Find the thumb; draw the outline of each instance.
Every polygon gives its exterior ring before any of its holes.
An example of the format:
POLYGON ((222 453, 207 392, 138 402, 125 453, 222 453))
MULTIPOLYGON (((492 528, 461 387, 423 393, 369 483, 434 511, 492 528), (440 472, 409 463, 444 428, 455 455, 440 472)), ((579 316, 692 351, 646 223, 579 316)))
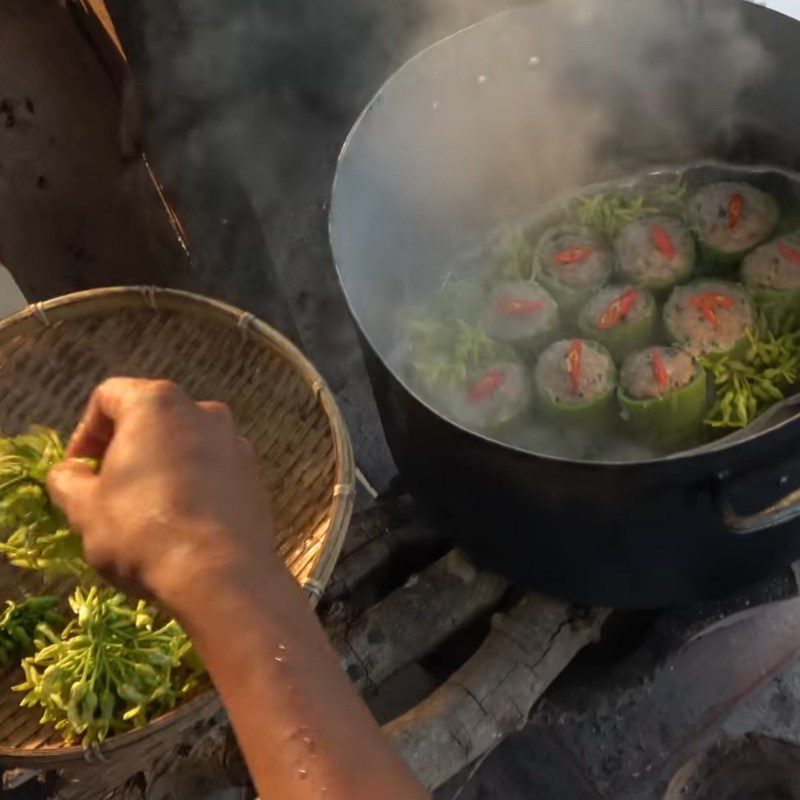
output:
POLYGON ((47 481, 48 492, 52 501, 65 513, 71 525, 80 531, 92 507, 91 495, 94 490, 98 478, 91 464, 78 459, 68 459, 53 467, 48 474, 47 481))

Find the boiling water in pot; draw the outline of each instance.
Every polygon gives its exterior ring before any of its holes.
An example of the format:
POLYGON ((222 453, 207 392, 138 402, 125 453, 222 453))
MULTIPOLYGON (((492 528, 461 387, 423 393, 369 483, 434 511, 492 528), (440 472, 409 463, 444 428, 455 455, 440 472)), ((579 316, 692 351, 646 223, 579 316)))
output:
POLYGON ((704 444, 744 428, 777 401, 793 393, 800 378, 800 176, 772 168, 741 168, 711 162, 643 174, 618 182, 594 186, 560 198, 526 221, 497 231, 485 247, 452 263, 437 294, 404 310, 391 365, 425 401, 450 420, 479 434, 532 452, 571 459, 616 462, 655 458, 704 444))

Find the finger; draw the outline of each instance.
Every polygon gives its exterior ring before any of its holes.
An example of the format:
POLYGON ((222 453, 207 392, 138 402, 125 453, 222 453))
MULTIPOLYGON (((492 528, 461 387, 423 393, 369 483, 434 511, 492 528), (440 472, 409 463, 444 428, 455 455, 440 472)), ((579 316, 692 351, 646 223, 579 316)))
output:
POLYGON ((47 480, 47 488, 51 499, 65 514, 73 527, 80 531, 91 510, 93 504, 92 495, 98 479, 92 467, 88 464, 80 461, 69 459, 53 467, 49 472, 47 480))
POLYGON ((257 456, 255 448, 248 438, 242 436, 236 436, 237 446, 242 454, 247 456, 252 459, 256 460, 257 456))
POLYGON ((229 408, 226 404, 216 401, 203 401, 196 403, 197 408, 219 422, 223 423, 233 429, 233 420, 231 412, 229 408))
POLYGON ((113 436, 115 420, 119 417, 127 398, 134 396, 140 390, 142 382, 136 379, 120 378, 111 378, 102 383, 92 392, 86 409, 70 440, 67 450, 68 457, 87 457, 101 460, 113 436))
POLYGON ((133 407, 146 401, 156 402, 162 406, 178 402, 189 402, 179 388, 170 382, 130 378, 111 378, 100 384, 92 394, 81 421, 74 432, 67 449, 68 457, 83 457, 102 459, 113 437, 116 426, 124 415, 133 407))
POLYGON ((241 462, 246 468, 250 468, 259 469, 258 456, 254 447, 249 440, 241 436, 236 436, 236 451, 241 462))

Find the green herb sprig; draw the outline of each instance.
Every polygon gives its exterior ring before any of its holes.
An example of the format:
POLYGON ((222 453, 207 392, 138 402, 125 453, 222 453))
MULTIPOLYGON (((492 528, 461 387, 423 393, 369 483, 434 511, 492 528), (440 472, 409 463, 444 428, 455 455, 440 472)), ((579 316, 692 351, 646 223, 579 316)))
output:
POLYGON ((58 433, 39 426, 20 436, 0 440, 0 550, 15 566, 43 571, 47 576, 70 575, 80 583, 68 600, 75 617, 67 623, 55 611, 56 597, 40 597, 16 604, 9 601, 0 621, 0 667, 9 665, 13 657, 28 656, 21 661, 26 680, 13 689, 27 692, 20 705, 43 707, 42 723, 52 722, 68 742, 80 737, 85 747, 99 744, 112 732, 140 726, 169 708, 197 685, 204 670, 186 635, 174 619, 157 624, 156 610, 142 602, 132 607, 123 595, 110 588, 86 587, 98 578, 83 559, 80 539, 69 527, 62 513, 50 502, 45 485, 49 470, 66 456, 58 433))
POLYGON ((5 669, 21 656, 32 654, 35 649, 34 639, 40 625, 55 627, 59 630, 66 624, 65 620, 55 609, 59 601, 57 596, 43 596, 27 599, 19 603, 6 600, 6 608, 0 616, 0 669, 5 669))
POLYGON ((785 397, 788 390, 795 385, 800 377, 800 331, 778 334, 773 333, 762 320, 755 330, 747 328, 748 348, 740 360, 727 357, 701 357, 700 362, 713 376, 716 394, 716 399, 705 420, 707 426, 717 429, 734 429, 746 427, 766 408, 785 397))
POLYGON ((533 277, 536 246, 535 238, 528 231, 517 231, 507 239, 495 254, 491 262, 488 279, 490 284, 502 281, 529 280, 533 277))
POLYGON ((512 357, 509 349, 491 339, 480 325, 472 325, 462 319, 444 320, 429 318, 415 318, 411 323, 410 363, 414 377, 430 392, 445 388, 452 388, 465 380, 470 370, 483 364, 512 357))
POLYGON ((454 335, 454 323, 450 320, 419 314, 413 316, 408 320, 407 333, 412 350, 434 351, 451 347, 454 335))
POLYGON ((576 224, 596 230, 613 239, 626 225, 640 218, 662 213, 682 215, 684 211, 687 188, 683 180, 679 176, 675 181, 654 187, 646 192, 636 195, 617 191, 603 192, 582 196, 575 199, 570 210, 570 214, 576 224))
POLYGON ((112 589, 93 587, 87 591, 77 588, 68 601, 75 616, 59 636, 41 625, 37 630, 36 653, 21 662, 26 681, 12 688, 16 691, 27 692, 20 705, 31 707, 38 705, 44 709, 41 724, 52 722, 67 742, 81 737, 83 747, 99 744, 109 733, 142 726, 155 716, 171 708, 198 684, 199 672, 185 666, 192 658, 192 644, 174 619, 157 627, 155 610, 141 601, 134 607, 128 606, 125 596, 112 589))
POLYGON ((34 426, 26 434, 0 440, 0 553, 4 554, 13 565, 23 568, 40 570, 50 575, 67 575, 82 576, 91 572, 82 557, 82 549, 79 537, 70 530, 63 515, 50 501, 46 489, 46 480, 49 470, 65 457, 63 444, 57 432, 40 426, 34 426))
POLYGON ((467 374, 467 366, 463 363, 455 362, 442 355, 433 354, 427 357, 420 357, 411 364, 417 378, 424 387, 431 391, 437 388, 452 388, 466 380, 467 374))
POLYGON ((472 326, 460 319, 456 321, 456 333, 453 350, 456 360, 469 365, 476 365, 500 356, 500 346, 486 334, 481 326, 472 326))

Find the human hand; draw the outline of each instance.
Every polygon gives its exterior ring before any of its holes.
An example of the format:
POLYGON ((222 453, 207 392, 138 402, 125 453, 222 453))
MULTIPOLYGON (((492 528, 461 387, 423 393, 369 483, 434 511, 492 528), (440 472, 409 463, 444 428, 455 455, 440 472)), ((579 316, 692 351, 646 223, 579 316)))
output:
POLYGON ((86 560, 110 581, 137 594, 153 594, 179 615, 183 598, 216 576, 236 580, 282 568, 273 546, 273 525, 269 505, 259 478, 254 452, 246 441, 236 436, 228 407, 216 402, 194 403, 179 387, 167 382, 114 377, 97 387, 67 449, 68 460, 52 469, 47 485, 53 501, 64 511, 75 530, 81 533, 86 560), (99 474, 87 464, 75 458, 101 459, 99 474))

